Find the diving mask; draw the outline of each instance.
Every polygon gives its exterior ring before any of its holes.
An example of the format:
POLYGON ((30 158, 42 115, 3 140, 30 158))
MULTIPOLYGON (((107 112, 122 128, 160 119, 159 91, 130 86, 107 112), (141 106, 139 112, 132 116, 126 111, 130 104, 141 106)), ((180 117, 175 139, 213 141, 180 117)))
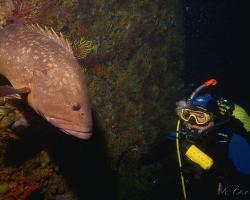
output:
POLYGON ((212 116, 210 114, 204 111, 200 110, 195 110, 187 108, 182 108, 180 113, 180 117, 183 121, 188 122, 189 122, 192 117, 194 119, 196 124, 199 125, 203 125, 209 122, 210 120, 211 122, 212 116))

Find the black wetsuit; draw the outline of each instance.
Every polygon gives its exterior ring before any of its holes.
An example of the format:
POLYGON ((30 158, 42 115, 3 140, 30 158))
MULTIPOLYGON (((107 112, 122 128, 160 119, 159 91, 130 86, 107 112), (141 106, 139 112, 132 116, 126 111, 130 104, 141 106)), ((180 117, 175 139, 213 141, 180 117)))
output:
MULTIPOLYGON (((238 122, 238 121, 233 120, 226 124, 209 131, 204 136, 196 138, 189 138, 190 134, 183 131, 182 138, 180 144, 183 166, 182 170, 184 175, 188 199, 194 200, 209 199, 209 200, 216 199, 250 199, 250 176, 238 172, 228 155, 228 150, 229 143, 234 132, 240 132, 246 138, 248 138, 250 134, 246 132, 238 122), (192 142, 196 143, 195 145, 212 158, 214 162, 213 166, 208 170, 202 170, 198 165, 187 159, 187 158, 184 154, 185 150, 184 146, 192 142)), ((169 199, 173 200, 178 199, 183 199, 183 194, 180 179, 179 169, 177 159, 175 138, 173 138, 174 133, 170 133, 162 142, 154 146, 149 153, 143 155, 140 161, 140 165, 147 165, 155 163, 158 163, 155 172, 153 182, 154 185, 153 190, 152 199, 157 200, 162 200, 169 199)))

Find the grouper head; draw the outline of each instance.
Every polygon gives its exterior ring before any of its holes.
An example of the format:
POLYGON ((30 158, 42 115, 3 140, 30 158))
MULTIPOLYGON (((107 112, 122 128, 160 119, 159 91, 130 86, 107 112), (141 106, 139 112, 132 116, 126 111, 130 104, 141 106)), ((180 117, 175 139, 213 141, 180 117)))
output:
POLYGON ((70 135, 83 139, 89 139, 92 134, 92 120, 90 104, 87 88, 87 84, 84 75, 75 59, 67 58, 58 58, 56 63, 51 62, 51 67, 42 70, 36 71, 30 84, 31 91, 28 97, 28 102, 32 108, 49 122, 56 127, 57 127, 62 131, 70 135))

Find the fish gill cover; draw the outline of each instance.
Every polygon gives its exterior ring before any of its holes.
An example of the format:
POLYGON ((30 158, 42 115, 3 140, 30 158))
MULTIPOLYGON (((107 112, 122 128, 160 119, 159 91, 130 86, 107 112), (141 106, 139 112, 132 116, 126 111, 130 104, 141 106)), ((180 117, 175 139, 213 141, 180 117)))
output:
POLYGON ((46 199, 57 199, 64 195, 69 199, 97 199, 104 197, 111 199, 150 199, 150 194, 152 187, 152 166, 138 168, 137 161, 142 153, 146 152, 164 133, 174 128, 175 120, 174 107, 176 100, 180 98, 183 85, 182 77, 184 40, 182 22, 182 1, 166 0, 119 1, 115 0, 55 0, 51 1, 25 0, 8 1, 0 0, 0 23, 1 29, 12 21, 20 18, 20 12, 25 14, 27 23, 37 23, 41 26, 51 27, 57 32, 62 32, 73 44, 80 45, 73 41, 78 40, 81 45, 90 45, 87 41, 91 41, 91 53, 87 55, 82 51, 79 62, 88 79, 89 93, 93 110, 95 114, 94 126, 99 126, 99 130, 89 142, 83 142, 61 134, 51 134, 54 130, 45 123, 30 110, 21 103, 8 100, 1 100, 0 117, 0 198, 5 199, 11 197, 19 199, 27 199, 29 195, 39 195, 46 199), (32 128, 26 129, 17 134, 11 128, 12 123, 24 116, 28 118, 32 128), (22 192, 24 188, 28 188, 26 193, 22 192))

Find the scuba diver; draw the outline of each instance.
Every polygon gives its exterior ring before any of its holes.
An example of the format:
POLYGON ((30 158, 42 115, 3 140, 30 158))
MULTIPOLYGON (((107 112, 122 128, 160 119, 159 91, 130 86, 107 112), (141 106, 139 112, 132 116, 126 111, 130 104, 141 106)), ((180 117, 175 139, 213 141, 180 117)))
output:
POLYGON ((186 101, 181 101, 177 103, 177 111, 178 119, 176 132, 167 134, 167 136, 163 141, 152 148, 150 152, 142 156, 138 163, 141 165, 149 165, 165 157, 167 161, 155 177, 153 181, 154 185, 154 193, 152 199, 158 200, 167 198, 178 199, 250 199, 250 123, 250 117, 242 107, 222 98, 217 99, 208 94, 198 96, 198 93, 205 88, 216 85, 216 80, 212 79, 199 86, 186 101), (176 165, 176 156, 179 169, 176 165))

